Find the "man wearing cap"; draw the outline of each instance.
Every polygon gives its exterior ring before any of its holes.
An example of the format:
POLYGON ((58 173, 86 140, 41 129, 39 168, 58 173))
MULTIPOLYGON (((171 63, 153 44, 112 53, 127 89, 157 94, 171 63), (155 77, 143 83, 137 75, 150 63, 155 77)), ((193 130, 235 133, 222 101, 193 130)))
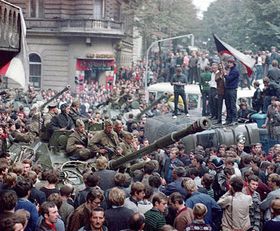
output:
POLYGON ((51 119, 51 128, 53 131, 58 130, 70 130, 74 128, 75 127, 74 123, 72 119, 69 115, 70 110, 70 106, 66 103, 65 103, 60 106, 61 113, 51 119))
POLYGON ((117 134, 113 130, 113 124, 111 120, 105 120, 104 123, 104 130, 96 132, 90 140, 89 143, 89 147, 92 152, 98 153, 102 155, 108 156, 110 160, 114 154, 119 146, 119 140, 117 134))
POLYGON ((55 102, 51 102, 48 106, 48 112, 44 115, 43 116, 43 122, 41 130, 41 138, 44 140, 48 141, 52 133, 50 126, 52 118, 56 116, 58 112, 57 107, 57 103, 55 102))
POLYGON ((227 65, 228 71, 226 72, 225 79, 225 102, 227 113, 226 121, 225 125, 234 124, 238 123, 237 122, 237 112, 236 103, 237 95, 237 91, 239 80, 239 76, 240 76, 239 72, 236 67, 235 60, 233 57, 229 57, 227 61, 227 65))
POLYGON ((83 121, 81 119, 77 119, 76 122, 76 126, 75 130, 69 137, 67 141, 66 150, 67 154, 71 155, 70 156, 70 159, 74 159, 85 160, 89 159, 91 157, 91 153, 90 149, 87 148, 88 144, 88 135, 85 130, 85 126, 83 121))
POLYGON ((179 96, 181 96, 183 100, 184 106, 184 113, 185 113, 187 117, 189 117, 186 100, 186 95, 184 87, 186 83, 187 79, 185 78, 187 77, 182 74, 182 70, 179 66, 176 70, 176 74, 172 77, 171 81, 171 85, 175 86, 174 87, 174 107, 174 118, 176 118, 178 114, 178 104, 179 96))

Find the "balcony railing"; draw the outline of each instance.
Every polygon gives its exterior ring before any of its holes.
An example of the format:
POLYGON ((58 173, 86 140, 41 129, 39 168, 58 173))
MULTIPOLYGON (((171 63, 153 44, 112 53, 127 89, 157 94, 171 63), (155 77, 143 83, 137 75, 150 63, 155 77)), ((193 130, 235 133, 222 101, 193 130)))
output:
POLYGON ((107 33, 112 33, 123 34, 124 32, 123 23, 110 20, 85 19, 53 19, 27 18, 26 21, 27 29, 36 31, 37 30, 53 31, 64 32, 78 32, 76 33, 85 32, 100 33, 101 31, 107 33))

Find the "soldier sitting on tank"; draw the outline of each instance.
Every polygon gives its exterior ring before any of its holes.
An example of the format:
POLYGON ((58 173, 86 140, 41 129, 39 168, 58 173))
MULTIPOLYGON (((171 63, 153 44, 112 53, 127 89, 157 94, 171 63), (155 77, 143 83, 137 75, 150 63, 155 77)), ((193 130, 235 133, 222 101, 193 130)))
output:
POLYGON ((41 133, 40 135, 42 140, 47 141, 48 141, 51 136, 52 132, 51 131, 51 121, 53 117, 57 116, 58 113, 57 104, 56 102, 53 102, 48 105, 48 112, 42 117, 43 121, 42 122, 41 133))
POLYGON ((113 124, 111 120, 105 120, 104 123, 104 130, 96 132, 90 140, 89 143, 89 147, 92 152, 108 157, 108 159, 110 159, 115 155, 120 143, 117 134, 113 130, 113 124))
POLYGON ((96 111, 94 117, 92 119, 91 124, 89 130, 92 131, 97 131, 102 130, 104 126, 104 122, 102 118, 101 117, 101 113, 98 111, 96 111))
POLYGON ((124 156, 136 151, 137 151, 134 141, 134 138, 132 133, 126 132, 123 135, 124 139, 123 140, 120 144, 120 146, 122 149, 123 153, 122 153, 124 156))
POLYGON ((50 128, 51 132, 58 130, 70 130, 74 128, 75 127, 74 123, 72 119, 69 115, 70 110, 70 106, 66 103, 65 103, 60 106, 61 113, 56 116, 55 116, 51 119, 51 123, 50 128))
POLYGON ((76 119, 83 119, 81 120, 85 121, 89 118, 87 118, 80 113, 80 102, 77 100, 76 100, 72 102, 70 109, 69 115, 72 119, 74 123, 78 120, 76 119))
POLYGON ((113 128, 116 133, 118 136, 119 141, 122 142, 124 139, 124 134, 123 125, 122 121, 118 120, 117 120, 115 121, 114 122, 114 126, 113 128))
POLYGON ((76 122, 76 127, 74 131, 69 137, 67 141, 66 150, 67 153, 70 157, 70 159, 75 160, 86 160, 92 157, 90 149, 87 148, 88 144, 88 135, 86 131, 85 132, 85 127, 84 123, 81 119, 77 119, 76 122))
POLYGON ((28 143, 32 143, 34 140, 36 136, 35 134, 28 131, 26 129, 24 125, 20 123, 16 123, 10 122, 9 125, 9 139, 11 142, 12 143, 17 143, 21 142, 28 143))
POLYGON ((40 134, 39 129, 40 131, 39 127, 40 123, 39 124, 40 118, 40 113, 38 111, 37 107, 34 107, 31 114, 30 112, 29 115, 30 118, 26 124, 26 126, 27 130, 33 134, 35 138, 36 137, 39 137, 39 132, 40 134))
POLYGON ((256 112, 248 108, 248 107, 247 103, 243 101, 244 102, 241 102, 239 106, 240 108, 237 113, 238 117, 238 122, 242 123, 246 123, 245 122, 250 120, 250 115, 252 115, 252 113, 256 113, 256 112))
MULTIPOLYGON (((121 141, 119 148, 118 146, 114 155, 113 155, 111 159, 115 159, 119 158, 123 156, 125 156, 133 152, 137 151, 137 149, 134 142, 134 138, 132 134, 128 132, 125 132, 124 134, 124 138, 122 142, 121 141)), ((126 163, 125 163, 119 168, 119 172, 125 172, 130 166, 130 164, 126 163)), ((133 161, 132 163, 134 163, 133 161)))

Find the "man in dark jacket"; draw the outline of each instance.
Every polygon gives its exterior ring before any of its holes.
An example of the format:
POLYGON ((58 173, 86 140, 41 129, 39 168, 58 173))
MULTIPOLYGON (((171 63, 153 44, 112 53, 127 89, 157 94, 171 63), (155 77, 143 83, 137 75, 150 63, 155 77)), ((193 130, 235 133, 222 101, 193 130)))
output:
POLYGON ((182 74, 182 70, 179 66, 176 70, 176 74, 172 77, 171 83, 174 87, 174 117, 175 119, 178 114, 178 104, 179 96, 181 96, 184 104, 184 113, 188 116, 189 116, 187 106, 186 99, 186 95, 185 91, 184 86, 186 83, 186 77, 182 74))
POLYGON ((276 82, 274 83, 279 84, 280 82, 280 69, 278 67, 278 62, 277 60, 273 60, 272 63, 272 67, 268 72, 267 76, 270 80, 272 82, 276 82))
POLYGON ((184 198, 188 195, 187 194, 185 190, 182 186, 183 177, 185 176, 186 172, 184 167, 175 167, 172 172, 172 176, 174 181, 173 181, 166 186, 162 191, 164 194, 168 196, 175 192, 177 192, 181 193, 184 198))
POLYGON ((74 123, 72 119, 69 115, 70 110, 70 106, 69 105, 65 103, 66 104, 62 104, 60 108, 61 109, 61 113, 57 116, 53 117, 51 120, 51 129, 52 131, 59 130, 70 130, 74 128, 75 127, 74 123))
POLYGON ((240 76, 239 72, 236 67, 235 60, 233 57, 229 57, 227 61, 227 66, 229 69, 228 73, 225 77, 225 102, 227 113, 226 121, 225 125, 231 124, 235 124, 237 121, 237 112, 236 103, 237 95, 237 91, 239 80, 239 76, 240 76))
POLYGON ((103 208, 99 207, 97 207, 91 211, 90 222, 90 223, 78 230, 81 231, 108 231, 108 228, 104 225, 103 225, 105 221, 105 213, 103 208))
POLYGON ((68 219, 67 230, 70 231, 76 231, 85 226, 86 227, 90 226, 90 223, 91 211, 96 208, 100 206, 104 198, 103 192, 99 189, 91 189, 93 190, 89 191, 86 197, 86 202, 81 205, 76 209, 75 209, 73 213, 68 219))

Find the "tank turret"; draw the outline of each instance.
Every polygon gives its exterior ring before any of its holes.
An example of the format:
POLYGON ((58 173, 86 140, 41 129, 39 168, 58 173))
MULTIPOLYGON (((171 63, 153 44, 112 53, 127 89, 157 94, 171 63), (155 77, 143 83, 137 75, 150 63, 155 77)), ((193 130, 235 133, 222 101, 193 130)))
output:
POLYGON ((190 125, 183 129, 178 131, 175 131, 155 141, 150 145, 144 148, 120 158, 110 161, 109 166, 112 169, 116 169, 123 165, 123 164, 131 162, 136 159, 142 156, 143 155, 150 153, 160 148, 166 147, 178 141, 184 137, 189 135, 192 134, 203 131, 209 128, 210 128, 211 124, 210 120, 206 118, 202 118, 197 120, 190 125))

